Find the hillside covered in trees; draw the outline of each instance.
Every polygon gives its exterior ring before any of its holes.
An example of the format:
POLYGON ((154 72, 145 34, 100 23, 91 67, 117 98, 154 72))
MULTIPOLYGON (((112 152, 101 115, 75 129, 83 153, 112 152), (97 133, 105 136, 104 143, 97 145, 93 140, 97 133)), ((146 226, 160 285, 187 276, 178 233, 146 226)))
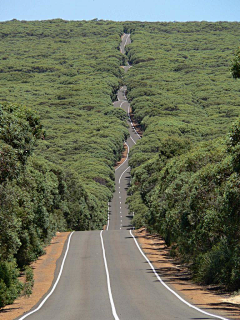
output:
POLYGON ((128 95, 136 120, 140 123, 144 131, 143 137, 131 153, 132 181, 128 199, 130 208, 135 213, 134 222, 137 228, 144 225, 151 231, 161 234, 174 253, 190 266, 198 282, 222 284, 233 290, 240 288, 240 269, 239 198, 240 194, 239 159, 239 121, 232 125, 239 115, 240 99, 240 83, 232 77, 230 70, 238 37, 239 23, 220 22, 216 23, 198 22, 190 23, 131 23, 126 28, 131 34, 132 44, 127 47, 127 54, 132 67, 126 76, 128 95))
POLYGON ((239 201, 239 158, 240 124, 236 121, 239 115, 240 97, 240 83, 231 76, 230 69, 239 36, 239 23, 220 22, 216 23, 198 22, 186 23, 154 23, 98 21, 71 21, 55 20, 30 22, 13 20, 1 23, 0 34, 1 43, 0 54, 0 232, 0 307, 12 302, 22 291, 28 292, 29 283, 24 286, 18 282, 19 269, 23 270, 44 251, 44 245, 49 242, 56 231, 101 229, 107 220, 107 204, 114 190, 114 164, 120 159, 124 141, 127 137, 126 116, 123 110, 114 108, 112 103, 115 99, 118 88, 125 83, 128 88, 127 96, 131 104, 135 119, 142 126, 143 136, 131 153, 132 182, 129 192, 129 209, 135 212, 134 223, 136 227, 146 226, 150 231, 161 234, 174 253, 190 266, 197 280, 201 282, 222 284, 233 290, 240 288, 239 201), (127 47, 127 56, 132 67, 126 75, 120 66, 125 64, 125 57, 118 51, 123 32, 131 33, 132 44, 127 47))
POLYGON ((128 134, 125 121, 126 113, 113 107, 112 102, 121 83, 123 56, 119 53, 120 38, 124 30, 120 24, 94 21, 70 22, 58 20, 36 22, 13 21, 1 23, 0 34, 1 43, 0 54, 1 63, 0 70, 0 116, 0 269, 0 306, 10 303, 22 291, 17 279, 18 274, 17 267, 22 269, 41 254, 45 245, 58 230, 84 230, 101 229, 107 220, 108 204, 114 190, 114 165, 120 159, 123 148, 123 142, 128 134))

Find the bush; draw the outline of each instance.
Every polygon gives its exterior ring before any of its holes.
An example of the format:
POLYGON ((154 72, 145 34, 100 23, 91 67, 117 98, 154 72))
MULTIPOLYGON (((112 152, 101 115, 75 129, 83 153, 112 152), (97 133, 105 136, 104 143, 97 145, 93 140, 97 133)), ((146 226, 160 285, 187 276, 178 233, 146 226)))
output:
POLYGON ((9 260, 11 261, 0 262, 0 308, 4 307, 6 305, 11 303, 17 298, 21 291, 23 287, 21 283, 20 283, 18 279, 19 273, 16 262, 14 259, 9 260))
POLYGON ((233 78, 238 79, 236 78, 240 78, 240 50, 239 48, 235 54, 235 57, 232 63, 231 71, 233 78))
POLYGON ((34 277, 32 268, 29 266, 28 265, 25 269, 25 282, 23 288, 23 295, 28 296, 30 296, 32 293, 32 289, 34 285, 34 277))

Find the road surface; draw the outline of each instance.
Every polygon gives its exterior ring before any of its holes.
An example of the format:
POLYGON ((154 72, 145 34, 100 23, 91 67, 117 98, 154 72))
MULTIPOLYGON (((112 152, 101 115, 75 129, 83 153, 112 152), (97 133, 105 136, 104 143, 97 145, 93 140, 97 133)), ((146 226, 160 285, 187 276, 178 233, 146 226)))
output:
MULTIPOLYGON (((45 299, 41 301, 30 312, 18 318, 32 320, 105 320, 111 319, 120 320, 160 320, 227 319, 222 316, 211 316, 193 308, 172 292, 162 283, 157 278, 150 265, 145 259, 132 235, 131 215, 125 203, 130 179, 130 169, 127 160, 116 169, 116 189, 112 201, 109 205, 109 221, 106 231, 73 232, 65 246, 64 255, 58 264, 55 278, 56 284, 45 299)), ((130 107, 125 94, 127 89, 124 85, 118 92, 118 101, 114 102, 115 107, 123 108, 128 113, 130 107)), ((130 136, 126 142, 129 149, 135 145, 140 138, 129 120, 129 130, 130 136)), ((121 52, 125 53, 124 46, 130 42, 130 35, 124 35, 122 39, 121 52)))

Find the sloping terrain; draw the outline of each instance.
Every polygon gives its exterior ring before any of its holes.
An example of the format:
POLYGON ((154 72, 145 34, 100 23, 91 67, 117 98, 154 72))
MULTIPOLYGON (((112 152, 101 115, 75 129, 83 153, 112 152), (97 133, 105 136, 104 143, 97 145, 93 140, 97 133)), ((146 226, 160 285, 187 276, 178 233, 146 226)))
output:
POLYGON ((123 148, 123 142, 128 134, 125 122, 126 114, 121 110, 116 110, 112 104, 121 83, 123 56, 118 50, 123 27, 118 23, 94 21, 70 22, 61 20, 39 21, 30 22, 13 20, 1 23, 0 37, 1 41, 0 56, 1 61, 0 74, 0 115, 0 162, 1 166, 0 177, 0 216, 1 226, 0 249, 0 276, 3 286, 0 306, 10 303, 22 289, 17 280, 17 267, 24 269, 26 265, 42 254, 44 245, 49 242, 56 231, 101 229, 107 220, 107 204, 114 190, 114 164, 120 159, 123 148))
MULTIPOLYGON (((0 150, 1 178, 0 193, 0 217, 1 225, 0 250, 1 306, 11 302, 23 290, 27 292, 31 291, 32 280, 30 269, 26 283, 23 287, 17 280, 19 266, 23 270, 32 261, 42 254, 44 245, 48 243, 57 230, 86 230, 101 229, 107 222, 108 204, 116 188, 114 173, 114 166, 121 156, 124 142, 129 135, 126 122, 127 99, 131 102, 134 118, 141 127, 143 137, 139 142, 131 135, 129 144, 136 145, 130 153, 131 181, 129 202, 130 214, 120 195, 110 211, 115 224, 110 224, 110 229, 132 227, 128 220, 135 214, 133 222, 136 227, 143 225, 163 236, 172 253, 188 264, 196 280, 202 283, 217 283, 232 291, 239 288, 239 145, 239 122, 231 128, 231 123, 237 119, 240 102, 239 83, 230 76, 231 61, 238 37, 239 23, 143 23, 135 22, 117 23, 109 21, 65 21, 57 19, 37 22, 13 21, 1 23, 0 111, 1 115, 0 150), (126 54, 132 66, 126 75, 120 66, 126 64, 126 57, 120 53, 120 38, 123 31, 131 33, 132 44, 127 47, 126 54), (119 86, 120 90, 117 105, 113 106, 119 86), (122 206, 126 216, 121 220, 122 206), (127 90, 121 87, 126 82, 127 90)), ((119 173, 119 188, 127 189, 130 180, 129 169, 122 166, 123 172, 119 173)), ((84 251, 84 241, 100 241, 95 232, 92 239, 86 233, 75 236, 76 243, 80 242, 84 251)), ((114 252, 115 238, 110 233, 105 235, 110 251, 114 252)), ((127 237, 125 232, 118 239, 122 244, 127 237)), ((100 247, 98 242, 95 249, 97 254, 100 247)))
POLYGON ((127 55, 133 66, 126 75, 128 90, 127 96, 130 101, 135 117, 145 131, 143 137, 132 152, 130 161, 132 180, 129 203, 131 211, 135 213, 134 222, 137 227, 144 225, 150 230, 157 232, 163 236, 167 244, 172 246, 172 252, 188 263, 197 280, 204 283, 218 283, 232 290, 239 289, 239 209, 237 205, 239 197, 239 122, 232 127, 232 123, 238 118, 240 105, 239 82, 232 78, 230 69, 238 39, 239 23, 220 22, 216 23, 198 22, 184 23, 128 23, 127 30, 132 32, 132 44, 127 47, 127 55))

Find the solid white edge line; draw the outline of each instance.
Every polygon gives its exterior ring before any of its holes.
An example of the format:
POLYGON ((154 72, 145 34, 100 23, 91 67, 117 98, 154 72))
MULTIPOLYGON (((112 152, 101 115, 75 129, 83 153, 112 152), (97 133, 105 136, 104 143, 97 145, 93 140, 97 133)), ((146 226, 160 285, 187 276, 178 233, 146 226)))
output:
POLYGON ((185 300, 173 290, 166 284, 165 283, 158 274, 150 261, 143 252, 137 241, 135 237, 132 233, 132 230, 130 230, 130 233, 134 240, 137 247, 142 255, 148 263, 150 266, 155 275, 161 284, 168 290, 178 298, 178 299, 191 308, 192 308, 198 311, 199 312, 212 317, 224 320, 229 320, 229 319, 216 315, 212 314, 200 309, 197 307, 191 304, 185 300))
POLYGON ((110 203, 108 201, 108 221, 106 230, 110 229, 109 228, 109 222, 110 218, 109 213, 109 209, 110 203))
MULTIPOLYGON (((127 35, 127 36, 126 40, 124 44, 124 48, 123 48, 124 50, 128 39, 130 36, 130 34, 126 35, 128 34, 124 34, 124 36, 127 35)), ((120 45, 120 51, 123 55, 123 51, 120 45)))
POLYGON ((128 160, 129 150, 129 144, 128 146, 127 142, 124 143, 126 144, 128 149, 127 156, 123 163, 116 168, 115 171, 116 171, 128 160))
POLYGON ((127 41, 130 36, 130 34, 128 34, 128 35, 125 42, 124 47, 124 49, 127 44, 127 41))
MULTIPOLYGON (((120 105, 120 108, 122 108, 122 105, 128 101, 122 101, 120 105)), ((119 101, 121 101, 120 99, 119 101)))
POLYGON ((54 285, 49 293, 44 299, 38 307, 32 311, 26 314, 17 320, 22 320, 41 309, 41 308, 52 294, 54 291, 59 281, 62 274, 63 269, 65 262, 69 249, 71 238, 74 232, 74 230, 70 235, 68 241, 67 248, 63 259, 59 273, 55 283, 54 284, 54 285))
POLYGON ((130 167, 129 165, 123 172, 120 177, 119 180, 119 185, 121 180, 121 179, 123 175, 130 167))
POLYGON ((130 137, 134 144, 136 144, 135 140, 130 136, 130 137))
POLYGON ((100 233, 100 235, 102 247, 103 256, 105 268, 107 279, 107 284, 109 296, 111 306, 112 310, 112 313, 115 320, 119 320, 119 318, 116 312, 115 306, 114 303, 111 289, 109 273, 107 263, 105 252, 104 244, 102 235, 103 229, 100 233))

